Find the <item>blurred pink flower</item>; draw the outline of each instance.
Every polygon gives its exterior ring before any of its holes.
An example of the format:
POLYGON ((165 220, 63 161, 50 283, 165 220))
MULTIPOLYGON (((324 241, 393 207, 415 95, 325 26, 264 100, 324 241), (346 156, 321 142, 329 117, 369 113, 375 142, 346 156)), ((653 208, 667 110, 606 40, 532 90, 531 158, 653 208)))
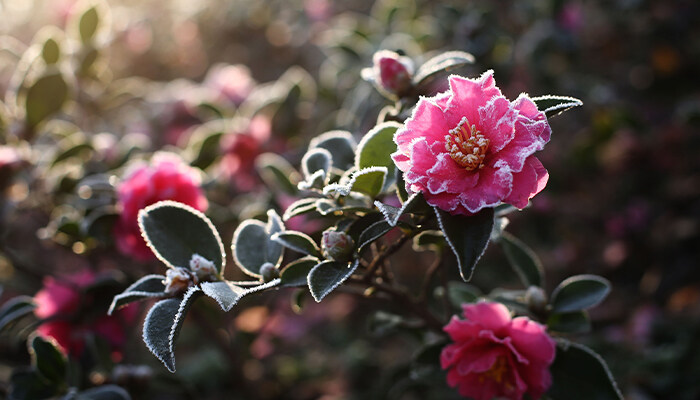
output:
POLYGON ((252 78, 250 70, 247 66, 239 64, 234 65, 218 64, 210 69, 202 84, 215 92, 216 100, 220 101, 223 100, 228 101, 238 106, 245 100, 252 91, 256 85, 256 81, 252 78))
POLYGON ((208 202, 200 186, 200 178, 195 169, 187 165, 176 155, 169 153, 157 153, 153 158, 150 165, 143 165, 133 170, 117 187, 118 204, 121 209, 120 217, 115 225, 114 234, 117 247, 122 253, 141 261, 146 261, 155 257, 141 236, 136 218, 140 209, 162 200, 174 200, 188 205, 200 211, 205 211, 208 206, 208 202))
POLYGON ((34 312, 39 319, 49 319, 40 325, 37 331, 42 337, 54 339, 65 353, 77 356, 81 354, 85 346, 86 339, 91 335, 95 335, 104 339, 110 344, 113 356, 118 356, 126 342, 126 325, 133 323, 138 313, 138 308, 134 306, 128 306, 108 316, 106 310, 97 310, 98 305, 92 295, 85 293, 84 289, 95 282, 98 277, 88 269, 73 275, 59 279, 49 276, 44 278, 43 287, 34 297, 37 307, 34 312))
POLYGON ((475 80, 453 75, 449 78, 450 90, 432 97, 421 98, 404 127, 398 130, 394 139, 399 149, 391 155, 398 168, 403 171, 407 190, 422 193, 428 203, 452 214, 470 215, 484 208, 493 207, 503 202, 522 208, 546 186, 548 173, 541 163, 533 154, 544 147, 550 138, 551 131, 545 115, 526 94, 521 94, 513 103, 506 99, 495 85, 492 71, 488 71, 475 80))
POLYGON ((412 60, 395 52, 387 50, 380 50, 373 55, 373 71, 377 84, 386 91, 392 94, 400 97, 408 92, 412 85, 412 77, 414 69, 412 60))
POLYGON ((448 370, 447 381, 451 387, 457 387, 460 395, 478 400, 490 400, 497 397, 520 400, 526 392, 533 399, 539 399, 551 385, 551 376, 549 368, 555 358, 555 342, 546 334, 544 326, 525 317, 519 317, 512 319, 508 309, 500 303, 481 302, 463 305, 464 321, 454 317, 444 329, 454 342, 443 349, 441 356, 441 367, 448 370))
POLYGON ((257 157, 270 147, 269 143, 271 136, 271 121, 265 116, 258 115, 253 117, 245 128, 236 130, 228 134, 222 138, 221 143, 223 154, 220 165, 221 173, 232 181, 238 190, 245 191, 251 190, 260 183, 259 178, 255 169, 255 161, 257 157))

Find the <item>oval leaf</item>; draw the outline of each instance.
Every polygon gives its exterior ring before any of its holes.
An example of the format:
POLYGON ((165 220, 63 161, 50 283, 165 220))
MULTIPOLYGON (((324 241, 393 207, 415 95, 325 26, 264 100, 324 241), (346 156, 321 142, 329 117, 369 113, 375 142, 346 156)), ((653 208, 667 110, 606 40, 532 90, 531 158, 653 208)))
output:
POLYGON ((387 189, 389 185, 393 184, 396 180, 396 170, 394 162, 391 158, 391 154, 396 151, 396 145, 393 139, 395 133, 402 125, 393 121, 379 124, 370 130, 362 139, 358 145, 356 154, 355 167, 359 170, 369 167, 381 166, 386 167, 388 172, 383 189, 387 189))
POLYGON ((65 357, 58 348, 56 343, 52 340, 47 340, 37 335, 32 339, 30 351, 32 358, 33 365, 35 365, 39 373, 50 382, 55 383, 60 383, 64 381, 66 376, 66 370, 67 362, 65 357))
POLYGON ((447 242, 457 259, 460 274, 465 281, 468 281, 472 276, 475 265, 483 254, 488 244, 494 223, 494 212, 493 208, 482 209, 479 213, 469 216, 457 215, 453 215, 434 207, 440 228, 444 234, 447 242))
POLYGON ((582 345, 574 343, 559 341, 554 362, 550 368, 552 375, 552 385, 547 393, 553 400, 622 400, 623 398, 604 360, 592 350, 582 345))
POLYGON ((442 53, 430 59, 420 66, 416 72, 414 79, 414 84, 420 84, 427 79, 438 73, 445 72, 464 65, 473 64, 475 60, 474 56, 469 53, 461 51, 450 51, 448 52, 442 53))
POLYGON ((283 246, 272 240, 271 236, 285 229, 281 218, 271 210, 268 213, 268 223, 265 224, 257 220, 247 220, 240 224, 234 233, 232 244, 232 251, 235 261, 242 269, 247 274, 254 277, 261 278, 260 269, 264 263, 271 263, 277 268, 281 262, 283 246))
POLYGON ((283 220, 286 221, 296 216, 311 212, 316 210, 316 203, 318 199, 314 198, 303 198, 292 203, 285 211, 283 215, 283 220))
POLYGON ((394 228, 391 224, 384 220, 380 220, 372 224, 365 229, 359 236, 357 243, 357 248, 358 254, 368 245, 381 237, 387 233, 394 228))
POLYGON ((79 34, 82 42, 87 43, 91 41, 94 37, 97 31, 99 24, 99 15, 96 7, 93 6, 87 9, 80 17, 78 25, 79 29, 79 34))
POLYGON ((202 293, 200 288, 196 287, 192 287, 185 294, 184 298, 173 298, 161 300, 154 305, 149 311, 145 319, 143 329, 143 339, 148 348, 166 367, 171 372, 175 372, 175 364, 174 347, 187 311, 194 300, 202 293))
POLYGON ((26 296, 17 296, 5 302, 0 309, 0 333, 6 327, 23 317, 32 313, 36 307, 36 305, 32 297, 26 296))
POLYGON ((320 262, 317 258, 308 256, 296 260, 287 265, 281 272, 281 287, 297 287, 306 286, 309 272, 320 262))
POLYGON ((292 231, 284 231, 272 235, 272 240, 284 246, 300 253, 317 257, 321 257, 321 253, 320 249, 311 237, 302 232, 292 231))
POLYGON ((153 274, 151 275, 147 275, 138 280, 121 293, 115 296, 108 311, 108 315, 110 315, 116 310, 130 303, 151 298, 166 297, 164 281, 166 276, 153 274))
POLYGON ((603 301, 610 291, 610 285, 609 281, 601 277, 594 275, 578 275, 566 279, 557 286, 552 294, 552 311, 557 313, 583 310, 594 306, 603 301))
POLYGON ((325 261, 315 266, 309 273, 307 282, 312 295, 316 302, 319 302, 347 279, 357 268, 359 261, 356 261, 351 264, 333 261, 325 261))
POLYGON ((335 192, 343 196, 348 196, 352 192, 364 193, 373 198, 377 196, 383 189, 387 174, 387 167, 367 167, 352 174, 346 185, 335 183, 324 187, 323 193, 327 194, 335 192))
POLYGON ((581 333, 590 331, 591 327, 590 317, 586 311, 573 311, 575 312, 561 313, 555 313, 550 315, 547 320, 547 330, 565 333, 581 333))
POLYGON ((323 178, 325 183, 329 175, 328 173, 332 166, 332 155, 328 150, 321 148, 314 148, 308 150, 304 155, 301 162, 302 171, 305 179, 309 181, 312 176, 318 171, 323 171, 323 178))
POLYGON ((68 98, 68 87, 63 76, 60 72, 57 71, 48 73, 41 77, 28 89, 25 100, 26 118, 26 124, 30 127, 35 127, 46 118, 60 110, 68 98))
POLYGON ((168 200, 158 202, 144 209, 139 212, 139 227, 148 245, 159 259, 169 267, 179 267, 188 268, 190 260, 194 254, 198 254, 208 260, 213 262, 220 274, 223 270, 225 255, 222 241, 217 231, 209 219, 201 212, 184 204, 168 200))
POLYGON ((576 98, 565 96, 559 96, 547 95, 538 97, 531 98, 535 103, 540 111, 543 111, 548 118, 562 113, 572 108, 584 105, 582 101, 576 98))
POLYGON ((500 243, 503 247, 506 256, 510 264, 518 275, 525 287, 534 286, 542 287, 544 283, 544 270, 541 262, 533 250, 524 243, 512 235, 507 232, 502 232, 500 243))
POLYGON ((338 175, 354 165, 356 143, 351 133, 346 131, 337 130, 324 133, 312 139, 308 148, 322 148, 328 150, 332 156, 332 165, 338 175))
POLYGON ((222 281, 216 282, 205 282, 201 283, 201 287, 204 294, 212 298, 218 302, 223 311, 227 312, 231 310, 234 305, 242 298, 246 291, 246 289, 235 285, 230 282, 222 281))
POLYGON ((126 390, 116 385, 108 384, 86 390, 77 394, 76 400, 131 400, 130 396, 126 390))

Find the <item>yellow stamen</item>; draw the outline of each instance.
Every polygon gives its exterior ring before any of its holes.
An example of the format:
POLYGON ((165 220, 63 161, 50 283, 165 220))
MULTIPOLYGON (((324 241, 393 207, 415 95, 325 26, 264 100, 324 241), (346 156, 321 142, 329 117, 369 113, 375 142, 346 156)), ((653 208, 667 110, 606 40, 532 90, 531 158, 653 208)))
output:
POLYGON ((490 141, 477 129, 475 125, 470 125, 466 117, 463 117, 457 126, 448 132, 445 138, 445 147, 454 161, 468 171, 478 169, 483 167, 483 163, 490 141))

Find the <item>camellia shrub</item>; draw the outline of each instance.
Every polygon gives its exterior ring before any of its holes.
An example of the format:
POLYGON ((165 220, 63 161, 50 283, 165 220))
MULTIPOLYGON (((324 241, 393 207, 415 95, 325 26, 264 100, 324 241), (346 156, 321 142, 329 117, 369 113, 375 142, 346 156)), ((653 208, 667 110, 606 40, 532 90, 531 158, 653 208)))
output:
MULTIPOLYGON (((143 346, 171 373, 177 371, 177 343, 183 326, 194 303, 213 298, 221 313, 240 312, 249 304, 241 299, 294 292, 298 302, 307 293, 321 306, 338 293, 350 293, 380 315, 373 323, 408 329, 421 344, 414 349, 412 380, 440 387, 437 392, 474 399, 619 399, 623 398, 603 358, 570 337, 591 328, 587 310, 603 301, 611 289, 608 281, 596 275, 571 275, 547 293, 543 265, 532 249, 508 231, 509 215, 526 211, 553 174, 537 156, 557 137, 548 120, 583 103, 573 97, 520 95, 511 101, 502 94, 493 70, 471 75, 456 72, 476 61, 470 53, 447 50, 419 64, 410 57, 384 48, 374 53, 373 64, 358 73, 387 100, 372 127, 356 132, 332 129, 296 145, 303 149, 297 166, 288 160, 290 142, 276 143, 271 137, 299 110, 288 105, 295 99, 313 104, 313 78, 296 68, 258 92, 246 66, 217 67, 205 81, 206 94, 184 92, 194 106, 175 101, 164 108, 187 119, 160 142, 186 146, 169 146, 158 152, 143 151, 143 135, 86 134, 65 104, 72 95, 79 108, 98 107, 84 97, 112 87, 101 87, 100 7, 94 5, 73 16, 74 31, 53 31, 37 38, 32 48, 36 58, 18 85, 16 103, 4 117, 9 128, 0 171, 9 174, 21 168, 22 154, 58 148, 51 159, 32 166, 52 179, 56 211, 42 233, 71 248, 77 254, 98 254, 93 263, 131 265, 130 271, 142 271, 134 281, 116 273, 99 275, 87 270, 81 275, 47 278, 35 297, 19 296, 7 301, 0 310, 0 329, 10 331, 25 317, 33 316, 28 342, 32 366, 15 370, 10 379, 9 398, 131 398, 125 389, 103 379, 84 379, 75 364, 91 369, 98 364, 88 349, 107 345, 112 367, 121 360, 128 328, 136 325, 136 302, 147 303, 142 329, 143 346), (521 284, 514 289, 503 276, 491 276, 504 285, 485 294, 469 282, 488 246, 501 250, 521 284), (138 268, 156 257, 162 267, 157 271, 138 268), (420 285, 412 288, 401 280, 407 270, 420 285), (237 271, 226 274, 227 248, 237 271), (84 152, 88 154, 72 167, 64 163, 84 152), (245 194, 265 192, 265 202, 245 194), (408 265, 429 258, 427 265, 408 265), (276 105, 273 115, 262 112, 276 105)), ((183 121, 172 115, 159 122, 183 121)), ((132 372, 131 378, 153 374, 132 372)))

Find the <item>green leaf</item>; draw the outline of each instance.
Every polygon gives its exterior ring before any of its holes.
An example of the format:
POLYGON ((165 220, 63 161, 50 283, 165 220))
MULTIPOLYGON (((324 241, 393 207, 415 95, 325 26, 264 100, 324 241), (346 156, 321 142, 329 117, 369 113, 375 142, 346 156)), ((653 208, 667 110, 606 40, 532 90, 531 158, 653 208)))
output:
POLYGON ((94 6, 87 9, 80 17, 78 25, 80 38, 83 43, 87 43, 91 42, 95 35, 97 31, 99 24, 99 15, 96 7, 94 6))
POLYGON ((289 195, 293 195, 297 193, 297 185, 300 180, 299 174, 294 169, 288 161, 282 157, 274 153, 265 153, 258 156, 255 161, 256 169, 261 177, 268 187, 275 188, 279 188, 289 195))
POLYGON ((166 276, 153 274, 151 275, 146 275, 135 282, 120 294, 115 296, 108 311, 108 315, 110 315, 116 310, 132 302, 144 300, 151 298, 166 297, 164 281, 166 276))
POLYGON ((518 275, 523 283, 526 287, 533 286, 543 287, 544 283, 544 270, 541 262, 533 250, 517 238, 507 232, 502 232, 500 243, 503 247, 506 256, 510 264, 518 275))
POLYGON ((66 377, 66 370, 67 362, 65 357, 58 348, 56 343, 52 340, 47 340, 37 335, 31 341, 31 346, 29 350, 32 357, 32 363, 36 368, 39 374, 44 377, 47 381, 57 385, 65 381, 66 377))
POLYGON ((9 400, 42 399, 49 398, 53 396, 58 395, 59 389, 56 385, 46 381, 42 376, 32 369, 24 369, 16 368, 12 373, 10 379, 9 400))
POLYGON ((582 106, 583 104, 581 100, 572 97, 547 95, 548 96, 543 96, 531 98, 537 106, 538 110, 543 111, 548 118, 563 113, 563 112, 575 107, 582 106))
POLYGON ((552 376, 552 385, 547 394, 554 400, 622 400, 623 398, 604 360, 592 350, 583 345, 561 340, 557 344, 557 351, 555 360, 550 369, 552 376))
POLYGON ((48 72, 34 82, 27 92, 25 101, 26 117, 26 123, 29 127, 34 128, 45 119, 55 113, 61 110, 69 95, 68 87, 62 74, 57 70, 52 72, 48 72))
POLYGON ((108 384, 86 390, 77 394, 76 400, 131 400, 129 393, 124 389, 116 385, 108 384))
POLYGON ((419 233, 413 239, 413 243, 412 248, 416 251, 431 251, 441 254, 446 244, 446 241, 444 235, 441 231, 435 230, 427 230, 419 233))
POLYGON ((394 227, 384 220, 381 220, 374 223, 362 231, 358 239, 357 244, 357 250, 358 254, 361 253, 364 248, 384 235, 394 228, 394 227))
POLYGON ((360 262, 356 261, 351 264, 333 261, 324 261, 317 265, 309 272, 307 282, 312 295, 316 302, 319 302, 353 274, 360 262))
POLYGON ((174 347, 187 311, 195 299, 203 293, 199 287, 192 287, 185 293, 184 298, 172 298, 161 300, 154 305, 149 311, 145 319, 143 327, 143 340, 148 348, 166 367, 171 372, 175 372, 175 362, 174 347))
POLYGON ((447 295, 451 304, 458 308, 465 303, 475 303, 482 295, 481 291, 475 286, 462 282, 456 281, 448 282, 447 291, 447 295))
POLYGON ((223 311, 227 312, 231 310, 234 305, 242 298, 246 291, 246 289, 225 281, 219 281, 217 282, 205 282, 201 283, 201 287, 204 294, 212 298, 218 302, 223 311))
POLYGON ((272 240, 284 246, 300 253, 317 257, 321 257, 321 251, 320 249, 311 237, 302 232, 294 231, 285 231, 274 234, 271 238, 272 240))
POLYGON ((387 174, 387 167, 368 167, 353 173, 346 184, 334 183, 326 186, 323 190, 323 194, 337 193, 343 196, 348 196, 352 192, 357 192, 365 194, 373 198, 377 196, 382 190, 387 174))
POLYGON ((232 252, 235 262, 242 268, 243 272, 251 276, 261 278, 260 269, 266 263, 271 263, 277 268, 281 262, 282 256, 283 246, 271 239, 272 235, 283 230, 282 220, 271 209, 268 213, 268 223, 265 224, 257 220, 247 220, 240 224, 234 233, 232 244, 232 252))
POLYGON ((323 171, 324 182, 326 182, 329 175, 329 172, 332 166, 332 158, 331 154, 328 150, 321 148, 312 148, 304 154, 301 163, 302 170, 304 177, 307 181, 312 177, 312 175, 318 171, 323 171))
POLYGON ((296 216, 308 213, 316 210, 316 206, 317 198, 303 198, 296 201, 289 206, 285 211, 283 215, 283 220, 286 221, 296 216))
POLYGON ((32 297, 26 296, 17 296, 6 301, 0 308, 0 333, 7 327, 21 318, 26 316, 32 314, 36 306, 36 305, 32 297))
POLYGON ((299 287, 306 286, 309 273, 319 262, 318 258, 309 256, 305 256, 290 263, 281 271, 281 287, 299 287))
POLYGON ((334 130, 322 134, 312 139, 308 149, 321 148, 328 150, 332 156, 332 165, 338 175, 345 171, 354 165, 356 143, 351 133, 346 131, 334 130))
POLYGON ((401 216, 407 213, 415 212, 420 213, 425 210, 430 210, 421 193, 417 192, 410 195, 408 199, 403 203, 401 208, 394 207, 377 201, 374 202, 374 204, 384 216, 385 220, 392 226, 396 226, 401 216))
POLYGON ((192 166, 203 169, 209 167, 217 158, 221 153, 220 144, 224 132, 215 129, 206 125, 204 125, 193 132, 188 148, 193 150, 196 155, 194 159, 190 163, 192 166))
POLYGON ((566 279, 557 286, 553 292, 551 303, 553 312, 561 313, 582 310, 593 307, 603 301, 610 291, 610 285, 609 281, 601 277, 594 275, 578 275, 566 279))
POLYGON ((591 327, 590 317, 586 311, 573 311, 575 312, 559 313, 554 313, 549 316, 547 320, 547 326, 549 331, 554 331, 564 333, 581 333, 590 331, 591 327))
POLYGON ((371 212, 359 218, 353 220, 350 224, 345 226, 345 229, 343 229, 339 226, 336 227, 337 230, 346 231, 352 238, 355 243, 359 242, 360 235, 370 226, 375 223, 382 220, 382 214, 375 212, 371 212))
POLYGON ((493 208, 489 208, 483 209, 476 214, 470 216, 458 215, 453 215, 434 207, 440 228, 444 234, 447 242, 457 259, 460 274, 465 281, 469 280, 473 273, 475 265, 483 254, 488 244, 493 227, 494 221, 494 212, 493 208))
POLYGON ((418 68, 413 80, 416 85, 424 83, 430 78, 439 73, 445 72, 462 66, 475 63, 475 59, 473 55, 469 53, 461 51, 451 51, 442 53, 430 59, 418 68))
POLYGON ((362 139, 358 145, 356 154, 355 167, 359 170, 370 167, 382 166, 387 168, 387 175, 383 190, 385 190, 396 181, 396 167, 390 155, 397 150, 393 138, 395 133, 402 125, 393 121, 379 124, 370 130, 362 139))
POLYGON ((223 273, 225 255, 222 241, 217 231, 210 220, 201 212, 184 204, 168 200, 158 202, 145 208, 139 212, 139 227, 148 245, 159 259, 170 268, 179 267, 188 268, 192 255, 197 254, 214 263, 219 274, 223 273))

